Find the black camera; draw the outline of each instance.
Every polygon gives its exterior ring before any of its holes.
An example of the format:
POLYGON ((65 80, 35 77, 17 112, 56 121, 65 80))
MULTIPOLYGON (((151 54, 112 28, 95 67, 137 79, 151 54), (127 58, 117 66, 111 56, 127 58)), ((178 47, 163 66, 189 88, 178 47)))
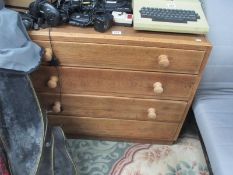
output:
POLYGON ((40 20, 43 19, 45 23, 49 26, 53 27, 58 26, 61 22, 61 18, 60 13, 56 7, 55 7, 51 4, 44 0, 38 0, 34 2, 32 2, 29 6, 29 14, 35 18, 40 20))
POLYGON ((102 13, 104 14, 96 15, 96 16, 93 21, 94 21, 94 29, 99 32, 105 32, 112 27, 113 21, 113 15, 106 13, 102 13))
POLYGON ((21 12, 19 12, 19 14, 21 17, 23 23, 27 31, 28 30, 35 29, 35 30, 39 29, 39 27, 35 21, 37 19, 32 18, 34 17, 29 14, 21 12))
POLYGON ((76 26, 82 27, 86 27, 92 25, 93 23, 92 15, 91 15, 87 13, 74 13, 70 16, 69 20, 69 24, 76 26))

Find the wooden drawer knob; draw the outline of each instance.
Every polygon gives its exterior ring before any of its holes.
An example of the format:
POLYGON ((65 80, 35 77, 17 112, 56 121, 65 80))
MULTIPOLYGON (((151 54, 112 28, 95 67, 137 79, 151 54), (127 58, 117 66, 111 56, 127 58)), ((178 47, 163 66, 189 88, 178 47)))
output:
POLYGON ((52 49, 50 48, 45 48, 45 52, 43 57, 44 61, 49 62, 52 60, 53 53, 52 55, 52 49))
POLYGON ((162 84, 161 82, 156 82, 156 84, 155 82, 153 86, 154 88, 154 93, 157 94, 162 94, 163 93, 163 89, 162 84))
POLYGON ((160 66, 165 68, 168 67, 170 64, 170 62, 167 55, 160 55, 158 58, 159 67, 160 66))
POLYGON ((57 87, 58 83, 58 79, 59 80, 57 76, 51 76, 51 77, 47 84, 49 88, 53 88, 52 89, 57 87))
POLYGON ((53 106, 52 109, 52 110, 54 113, 58 113, 61 112, 61 105, 60 101, 56 101, 53 106))
POLYGON ((156 119, 157 116, 155 108, 149 108, 148 111, 148 118, 151 119, 156 119))

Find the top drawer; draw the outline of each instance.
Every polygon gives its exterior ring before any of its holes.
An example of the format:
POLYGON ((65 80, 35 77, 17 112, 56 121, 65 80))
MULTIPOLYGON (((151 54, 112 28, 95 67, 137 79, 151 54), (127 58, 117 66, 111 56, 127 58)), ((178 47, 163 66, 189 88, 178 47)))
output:
MULTIPOLYGON (((185 50, 179 49, 161 48, 151 47, 133 46, 121 45, 101 44, 87 43, 65 42, 60 42, 54 41, 53 43, 54 51, 59 59, 62 65, 71 66, 93 67, 102 68, 126 69, 131 70, 156 71, 167 72, 187 73, 192 74, 198 74, 202 61, 204 57, 205 51, 185 50)), ((46 48, 49 48, 49 43, 45 41, 36 41, 37 43, 46 48)))

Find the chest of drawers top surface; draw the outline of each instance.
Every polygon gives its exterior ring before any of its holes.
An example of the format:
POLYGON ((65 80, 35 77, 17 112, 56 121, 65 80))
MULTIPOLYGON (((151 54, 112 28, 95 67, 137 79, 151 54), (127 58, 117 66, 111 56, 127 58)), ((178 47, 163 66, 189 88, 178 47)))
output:
MULTIPOLYGON (((203 35, 193 35, 162 33, 154 32, 136 31, 131 28, 127 27, 122 27, 116 26, 112 27, 109 31, 105 33, 101 33, 97 32, 92 28, 81 28, 69 26, 63 26, 59 27, 50 29, 50 33, 52 40, 57 41, 69 42, 92 43, 112 44, 127 45, 131 45, 164 47, 173 48, 201 50, 206 50, 206 47, 210 47, 210 44, 203 35)), ((43 30, 35 31, 31 31, 29 34, 33 40, 44 41, 49 41, 49 29, 45 29, 43 30)))

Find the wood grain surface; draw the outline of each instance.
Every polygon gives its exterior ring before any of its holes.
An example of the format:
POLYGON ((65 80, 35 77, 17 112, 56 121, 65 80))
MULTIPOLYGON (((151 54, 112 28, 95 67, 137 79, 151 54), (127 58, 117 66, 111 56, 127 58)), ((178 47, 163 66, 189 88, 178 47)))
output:
MULTIPOLYGON (((54 67, 49 67, 46 62, 36 71, 31 76, 36 90, 39 94, 40 100, 48 110, 54 109, 59 113, 50 112, 49 119, 52 124, 63 126, 66 133, 87 138, 109 139, 120 140, 136 140, 142 142, 171 143, 177 139, 191 105, 200 81, 211 50, 211 45, 204 35, 177 34, 153 32, 136 31, 131 28, 115 26, 105 33, 98 33, 92 28, 81 28, 69 26, 62 26, 50 29, 52 49, 62 65, 59 68, 59 80, 56 84, 55 88, 48 88, 48 82, 52 76, 58 76, 58 73, 54 67), (58 94, 61 87, 61 99, 58 94), (116 31, 119 35, 112 34, 116 31)), ((49 29, 28 32, 32 39, 40 45, 46 48, 50 48, 49 39, 49 29)))
MULTIPOLYGON (((77 68, 79 67, 62 67, 60 71, 62 78, 62 93, 74 94, 99 95, 119 96, 132 97, 145 98, 160 99, 187 100, 190 96, 194 84, 196 80, 196 76, 181 74, 168 74, 151 72, 131 71, 126 71, 107 69, 77 68), (163 94, 155 94, 153 84, 156 82, 161 82, 163 87, 163 94)), ((32 80, 37 91, 40 92, 56 92, 56 89, 52 89, 48 88, 47 83, 51 76, 56 76, 57 73, 55 68, 45 66, 40 68, 32 74, 32 80)), ((59 88, 57 86, 57 91, 59 88)))
MULTIPOLYGON (((181 120, 186 107, 186 102, 179 101, 163 100, 139 99, 122 97, 106 96, 83 95, 71 94, 62 94, 62 112, 58 115, 70 115, 80 117, 103 118, 115 119, 132 120, 158 121, 178 122, 181 120), (148 117, 148 111, 149 107, 155 109, 156 117, 152 118, 148 117)), ((51 110, 55 102, 60 100, 60 96, 55 94, 42 93, 39 94, 40 100, 45 107, 49 112, 49 114, 56 114, 51 110)))
POLYGON ((27 7, 28 8, 30 3, 34 1, 32 0, 5 0, 5 4, 8 5, 18 7, 27 7))
MULTIPOLYGON (((104 33, 100 33, 95 31, 92 27, 86 28, 82 28, 70 26, 59 26, 61 27, 52 28, 50 33, 52 41, 72 42, 85 43, 111 44, 128 45, 149 46, 153 47, 172 48, 184 49, 195 50, 206 50, 210 45, 204 35, 198 35, 166 33, 153 32, 137 31, 133 30, 133 28, 129 27, 114 26, 108 31, 104 33), (117 31, 121 33, 120 35, 116 35, 112 34, 113 31, 117 31)), ((42 29, 38 31, 33 31, 29 32, 30 36, 33 40, 40 41, 49 41, 49 29, 42 29)))
POLYGON ((85 136, 91 136, 95 135, 97 137, 102 137, 100 138, 109 137, 130 139, 151 140, 167 140, 171 141, 174 140, 174 135, 176 132, 178 125, 177 123, 170 123, 142 121, 124 120, 115 119, 93 118, 80 118, 69 116, 49 115, 49 120, 51 124, 56 125, 62 126, 62 127, 67 134, 73 134, 85 136))
MULTIPOLYGON (((151 71, 172 72, 183 73, 198 74, 205 53, 204 51, 188 50, 177 49, 163 48, 152 47, 132 46, 116 45, 106 44, 86 43, 68 42, 59 42, 55 41, 57 42, 53 42, 53 48, 56 55, 62 65, 67 66, 74 66, 91 67, 106 68, 123 69, 134 70, 151 71), (170 63, 168 67, 163 67, 159 65, 159 55, 167 55, 170 63)), ((49 42, 41 41, 35 41, 45 48, 50 48, 49 42)))

